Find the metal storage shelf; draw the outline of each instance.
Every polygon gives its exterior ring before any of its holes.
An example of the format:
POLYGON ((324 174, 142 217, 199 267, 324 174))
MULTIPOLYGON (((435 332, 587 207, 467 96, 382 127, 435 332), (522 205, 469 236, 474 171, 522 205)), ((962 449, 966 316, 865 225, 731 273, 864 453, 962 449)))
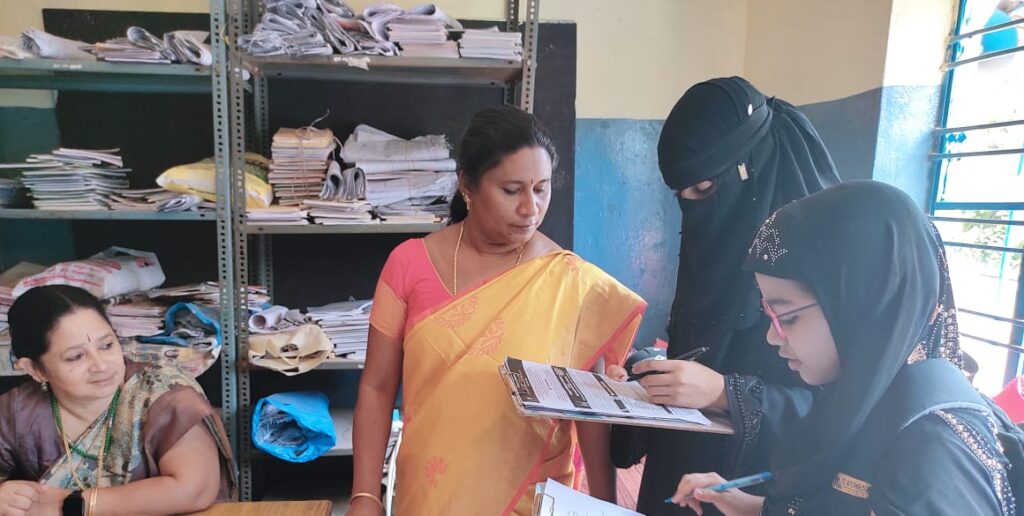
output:
POLYGON ((434 232, 444 227, 443 223, 427 223, 393 224, 380 223, 341 225, 321 225, 317 224, 301 225, 267 225, 255 223, 246 225, 246 231, 250 234, 377 234, 418 234, 434 232))
POLYGON ((261 57, 243 56, 243 61, 252 72, 270 78, 284 78, 424 84, 467 85, 499 85, 520 79, 523 71, 521 62, 509 60, 473 58, 392 57, 369 56, 368 70, 346 64, 341 55, 297 57, 261 57))
MULTIPOLYGON (((213 147, 218 170, 227 171, 231 162, 242 163, 240 156, 233 155, 232 128, 242 116, 229 102, 244 95, 245 86, 239 83, 237 92, 229 93, 229 56, 225 42, 225 35, 235 38, 241 32, 239 16, 227 16, 229 11, 241 9, 236 0, 209 0, 209 31, 213 64, 207 67, 183 64, 158 64, 46 59, 39 58, 19 60, 0 58, 0 88, 59 90, 107 93, 196 93, 209 95, 212 101, 213 147)), ((222 335, 221 384, 222 413, 229 440, 234 449, 239 449, 237 360, 236 362, 238 319, 247 320, 244 298, 236 286, 246 284, 234 266, 244 254, 245 237, 242 231, 244 212, 244 194, 235 194, 226 179, 230 174, 222 173, 218 175, 217 212, 161 213, 157 212, 100 210, 90 211, 52 211, 32 209, 0 209, 0 220, 119 220, 189 222, 216 222, 218 253, 206 258, 218 260, 218 281, 221 285, 220 306, 222 335)))
POLYGON ((125 220, 148 221, 214 221, 216 217, 216 212, 190 212, 166 213, 151 211, 125 211, 103 210, 80 211, 72 210, 4 209, 0 209, 0 219, 26 219, 69 220, 125 220))
MULTIPOLYGON (((478 86, 503 88, 503 102, 532 112, 536 67, 539 0, 525 0, 524 4, 526 15, 523 36, 523 60, 402 57, 369 57, 367 70, 349 65, 342 56, 280 57, 252 57, 233 50, 229 55, 229 76, 231 163, 243 163, 248 131, 255 149, 265 149, 271 137, 269 123, 269 79, 296 80, 390 83, 429 86, 478 86), (250 120, 245 114, 245 91, 252 90, 250 120), (251 73, 251 80, 243 76, 245 72, 251 73)), ((244 176, 239 167, 231 166, 228 173, 218 177, 218 189, 230 190, 228 203, 233 229, 231 236, 233 288, 238 292, 240 306, 245 307, 245 290, 238 287, 246 280, 266 286, 273 297, 273 240, 275 235, 304 234, 421 234, 440 230, 444 224, 368 224, 329 226, 319 225, 273 225, 246 222, 244 215, 244 176), (245 244, 252 244, 250 253, 245 244)), ((234 314, 236 354, 239 359, 237 370, 237 385, 239 429, 251 428, 253 402, 251 385, 255 369, 248 362, 247 319, 243 310, 234 314)), ((258 20, 260 0, 228 0, 233 20, 226 36, 234 41, 258 20)), ((243 501, 253 498, 253 460, 255 456, 250 433, 242 430, 239 434, 240 492, 243 501)), ((362 362, 334 359, 321 364, 316 370, 356 371, 362 369, 362 362)), ((520 0, 506 0, 505 30, 518 30, 520 0)), ((348 455, 351 449, 331 450, 327 455, 348 455)), ((352 411, 334 407, 332 416, 352 411)))
POLYGON ((0 58, 0 88, 69 90, 107 92, 199 93, 209 93, 211 89, 211 67, 181 64, 118 63, 98 61, 63 60, 38 58, 20 60, 0 58))

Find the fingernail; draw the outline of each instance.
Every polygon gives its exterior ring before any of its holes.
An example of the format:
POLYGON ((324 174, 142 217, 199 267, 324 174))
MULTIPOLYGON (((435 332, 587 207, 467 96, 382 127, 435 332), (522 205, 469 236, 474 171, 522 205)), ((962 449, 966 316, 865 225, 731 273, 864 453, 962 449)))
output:
POLYGON ((694 489, 693 494, 695 498, 703 497, 704 493, 704 491, 703 490, 698 488, 699 489, 694 489))

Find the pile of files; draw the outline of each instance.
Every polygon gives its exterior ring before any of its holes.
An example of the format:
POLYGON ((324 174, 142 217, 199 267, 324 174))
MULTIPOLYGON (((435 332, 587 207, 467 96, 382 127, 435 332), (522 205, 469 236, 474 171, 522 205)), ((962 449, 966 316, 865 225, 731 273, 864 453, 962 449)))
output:
POLYGON ((355 54, 393 56, 399 53, 397 41, 403 45, 403 55, 443 55, 457 58, 457 48, 447 42, 448 29, 461 30, 461 24, 447 15, 433 4, 426 4, 407 10, 392 4, 380 3, 367 7, 359 16, 342 0, 297 1, 293 0, 264 0, 264 13, 252 34, 241 35, 238 42, 242 51, 255 56, 273 56, 282 55, 299 56, 339 54, 346 55, 355 54))
MULTIPOLYGON (((190 302, 201 305, 214 306, 220 306, 220 285, 216 282, 206 282, 202 283, 148 290, 145 294, 151 299, 168 305, 180 302, 190 302)), ((258 311, 268 304, 270 299, 266 287, 251 285, 247 285, 247 307, 253 311, 258 311)))
POLYGON ((417 206, 405 203, 399 203, 377 209, 377 213, 382 223, 401 224, 424 223, 439 223, 445 221, 450 215, 449 203, 441 201, 434 204, 423 206, 417 206))
POLYGON ((336 145, 333 133, 330 129, 320 129, 312 127, 305 127, 300 129, 280 128, 273 137, 271 150, 272 158, 270 166, 269 181, 280 204, 286 206, 299 205, 305 199, 314 199, 320 196, 329 167, 339 168, 332 158, 336 145))
POLYGON ((150 63, 158 64, 181 63, 191 63, 206 66, 212 65, 212 54, 210 48, 204 42, 208 36, 208 32, 182 30, 165 33, 163 38, 158 38, 144 28, 133 26, 128 28, 126 37, 113 39, 84 47, 87 51, 95 55, 98 60, 113 62, 150 63))
POLYGON ((309 225, 308 215, 310 211, 298 206, 272 206, 267 208, 250 208, 246 211, 248 223, 266 225, 309 225))
POLYGON ((333 303, 324 306, 308 308, 307 314, 324 332, 334 346, 334 354, 339 357, 354 360, 365 360, 369 327, 369 319, 373 301, 365 300, 352 300, 333 303))
POLYGON ((309 215, 313 220, 315 224, 329 225, 364 224, 377 222, 373 217, 373 206, 365 200, 341 201, 313 200, 305 200, 302 204, 302 209, 307 210, 309 215))
POLYGON ((111 209, 118 211, 147 211, 170 212, 201 211, 211 211, 216 209, 216 204, 193 194, 184 194, 170 191, 163 188, 153 188, 151 189, 143 189, 125 190, 109 196, 109 204, 111 209))
POLYGON ((416 216, 418 221, 427 219, 424 210, 439 214, 440 218, 447 217, 446 201, 450 199, 457 186, 456 162, 450 156, 449 147, 444 135, 428 135, 406 140, 366 125, 359 125, 346 141, 341 151, 342 159, 362 171, 365 177, 365 198, 379 213, 386 212, 392 217, 383 221, 397 222, 402 216, 416 216))
POLYGON ((518 32, 500 32, 495 26, 488 29, 466 29, 458 43, 461 56, 467 58, 488 58, 521 61, 523 52, 522 45, 522 35, 518 32))
POLYGON ((124 338, 156 335, 162 331, 164 324, 164 318, 167 308, 164 304, 158 303, 149 300, 131 298, 128 302, 109 305, 106 310, 112 326, 118 336, 124 338))
POLYGON ((389 40, 401 48, 400 54, 404 56, 421 57, 442 57, 459 58, 458 45, 449 39, 448 24, 445 19, 432 16, 412 14, 404 14, 389 22, 387 28, 389 40))
POLYGON ((46 154, 34 154, 27 160, 32 169, 22 171, 22 181, 29 190, 35 207, 44 210, 108 210, 110 203, 109 197, 128 189, 130 169, 124 168, 118 149, 100 150, 86 150, 61 148, 46 154))

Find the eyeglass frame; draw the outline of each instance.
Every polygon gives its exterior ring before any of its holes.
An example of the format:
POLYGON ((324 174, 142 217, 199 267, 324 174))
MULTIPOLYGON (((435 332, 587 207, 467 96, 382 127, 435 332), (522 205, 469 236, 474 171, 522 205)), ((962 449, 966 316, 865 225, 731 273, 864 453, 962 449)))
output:
POLYGON ((761 307, 765 314, 770 318, 772 325, 781 339, 785 340, 786 336, 779 319, 819 305, 820 303, 816 302, 791 310, 785 312, 777 315, 764 298, 761 298, 761 307))

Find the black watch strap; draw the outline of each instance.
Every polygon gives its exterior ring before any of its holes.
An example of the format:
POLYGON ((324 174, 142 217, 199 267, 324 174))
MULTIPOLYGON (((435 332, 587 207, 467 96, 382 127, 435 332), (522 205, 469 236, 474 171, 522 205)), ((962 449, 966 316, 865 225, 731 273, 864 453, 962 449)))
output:
POLYGON ((62 516, 84 516, 85 511, 84 500, 82 495, 82 491, 76 490, 70 493, 64 500, 62 506, 62 516))

